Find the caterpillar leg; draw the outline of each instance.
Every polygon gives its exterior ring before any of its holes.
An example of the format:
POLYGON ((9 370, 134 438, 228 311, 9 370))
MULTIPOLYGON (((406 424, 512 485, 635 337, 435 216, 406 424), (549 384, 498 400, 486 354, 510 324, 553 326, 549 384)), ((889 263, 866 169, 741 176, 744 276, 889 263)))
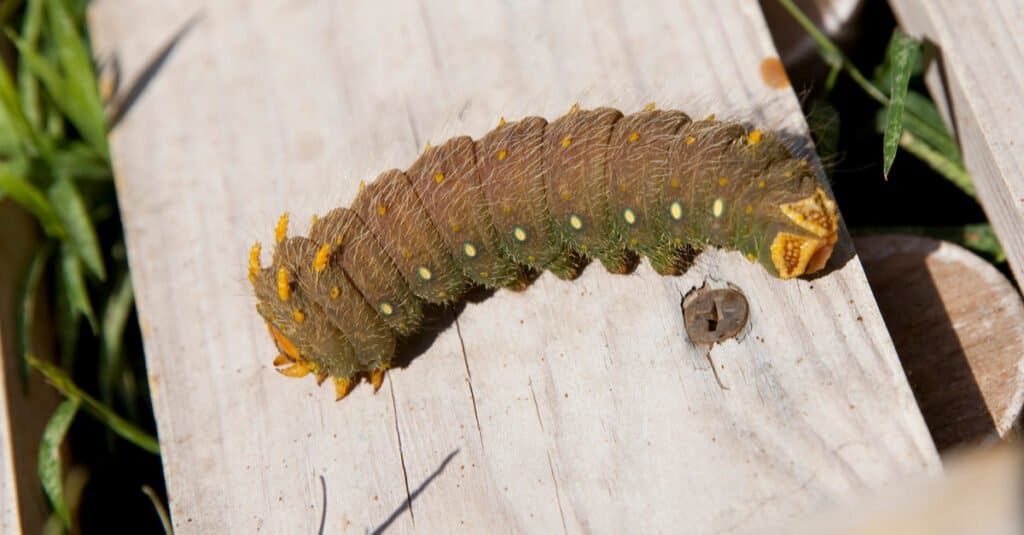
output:
POLYGON ((558 256, 544 268, 549 270, 560 279, 565 280, 573 280, 579 277, 586 265, 587 261, 586 257, 568 248, 564 254, 558 256))
POLYGON ((602 252, 596 256, 608 272, 615 274, 626 274, 632 271, 636 266, 639 261, 639 256, 634 251, 623 248, 602 252))

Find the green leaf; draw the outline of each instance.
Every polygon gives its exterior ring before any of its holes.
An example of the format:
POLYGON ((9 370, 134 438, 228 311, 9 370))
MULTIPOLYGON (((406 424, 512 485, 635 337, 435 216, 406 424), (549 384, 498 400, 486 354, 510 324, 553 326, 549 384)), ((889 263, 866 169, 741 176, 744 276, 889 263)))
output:
POLYGON ((101 157, 88 145, 79 141, 72 141, 65 149, 55 153, 51 161, 51 172, 56 176, 66 176, 77 181, 112 181, 112 172, 109 162, 101 157))
MULTIPOLYGON (((19 63, 17 74, 19 92, 21 99, 22 109, 26 118, 36 131, 40 131, 43 123, 41 109, 42 105, 38 82, 24 63, 19 63)), ((21 34, 27 46, 37 51, 43 19, 43 0, 29 0, 26 5, 22 21, 21 34)))
POLYGON ((160 449, 156 438, 115 413, 112 409, 98 401, 80 389, 64 371, 57 367, 42 361, 30 355, 28 359, 30 364, 47 378, 50 383, 68 398, 80 401, 86 411, 103 423, 115 433, 125 439, 148 452, 159 455, 160 449))
POLYGON ((134 302, 131 280, 126 272, 109 297, 104 309, 102 321, 102 339, 99 376, 99 389, 101 397, 105 402, 109 403, 113 400, 112 391, 114 379, 121 368, 121 360, 123 352, 124 331, 134 302))
POLYGON ((936 150, 917 138, 910 131, 903 131, 900 141, 900 146, 926 163, 933 169, 942 175, 968 195, 976 198, 976 192, 972 178, 959 162, 936 150))
POLYGON ((60 447, 73 420, 80 406, 79 399, 69 399, 62 402, 51 416, 44 430, 41 440, 38 459, 38 471, 41 483, 54 511, 63 523, 65 529, 70 530, 70 517, 69 510, 64 498, 62 468, 60 458, 60 447))
POLYGON ((0 68, 0 156, 12 157, 17 156, 36 156, 38 152, 36 134, 21 109, 21 102, 12 79, 6 68, 0 68))
POLYGON ((98 153, 105 156, 109 154, 106 135, 106 124, 91 56, 72 18, 66 9, 63 0, 46 0, 48 28, 55 42, 59 62, 65 77, 65 90, 64 95, 67 99, 65 113, 82 135, 98 153))
POLYGON ((79 193, 77 188, 71 180, 65 177, 58 177, 48 191, 49 197, 65 228, 68 240, 91 273, 100 280, 104 280, 106 275, 98 238, 94 227, 87 210, 86 204, 79 193))
POLYGON ((910 77, 920 55, 920 43, 897 29, 893 33, 886 55, 887 61, 891 63, 891 79, 889 101, 886 111, 886 125, 883 141, 883 175, 887 178, 895 157, 903 130, 903 114, 910 77))
POLYGON ((28 211, 34 215, 46 234, 52 237, 64 238, 64 229, 56 213, 44 194, 24 177, 25 170, 20 162, 0 162, 0 190, 28 211))
POLYGON ((28 369, 27 357, 34 352, 32 347, 34 330, 34 324, 39 285, 52 249, 49 244, 43 243, 37 247, 20 281, 18 295, 19 306, 17 320, 17 332, 20 357, 20 371, 23 384, 27 387, 28 369))
POLYGON ((65 243, 60 249, 60 278, 70 304, 74 311, 85 316, 89 323, 94 333, 98 332, 97 321, 91 303, 85 281, 80 257, 65 243))

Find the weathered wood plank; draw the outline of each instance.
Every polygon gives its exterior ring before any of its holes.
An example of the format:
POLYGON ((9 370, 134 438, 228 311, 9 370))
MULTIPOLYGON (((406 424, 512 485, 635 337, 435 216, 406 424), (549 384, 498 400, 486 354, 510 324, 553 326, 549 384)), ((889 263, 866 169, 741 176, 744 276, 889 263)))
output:
POLYGON ((1020 65, 1024 64, 1024 41, 1019 33, 1024 17, 1024 4, 1014 0, 999 0, 977 3, 952 0, 891 0, 891 5, 901 24, 912 35, 926 38, 937 46, 938 55, 927 77, 928 86, 952 127, 977 190, 979 199, 1006 253, 1017 281, 1024 281, 1024 155, 1019 148, 1024 142, 1020 127, 1024 122, 1024 106, 1019 98, 1024 92, 1024 76, 1020 72, 1020 65))
MULTIPOLYGON (((503 292, 467 308, 409 368, 393 371, 377 397, 362 387, 340 405, 310 382, 286 381, 270 370, 271 348, 243 275, 249 243, 268 238, 275 215, 288 209, 297 223, 353 198, 360 180, 411 163, 425 142, 461 132, 479 137, 502 116, 559 115, 573 102, 636 109, 650 101, 700 114, 754 111, 752 119, 768 126, 805 130, 796 100, 789 88, 771 89, 760 79, 759 64, 774 53, 756 2, 471 3, 446 10, 411 1, 390 6, 224 2, 206 6, 112 136, 113 151, 175 526, 182 532, 256 531, 309 533, 319 526, 325 477, 327 531, 372 529, 385 524, 397 531, 655 531, 659 530, 722 531, 794 515, 907 474, 937 469, 937 458, 857 260, 850 260, 817 281, 777 282, 735 254, 708 252, 684 278, 659 278, 644 265, 633 277, 610 276, 594 265, 576 283, 563 283, 545 275, 523 294, 503 292), (742 287, 752 304, 750 331, 706 354, 690 346, 683 335, 679 295, 713 277, 742 287), (708 367, 713 360, 725 390, 708 367)), ((98 50, 116 53, 129 80, 203 3, 98 2, 92 5, 91 28, 98 50)))
MULTIPOLYGON (((41 491, 37 470, 38 451, 43 428, 59 401, 59 395, 36 374, 31 374, 27 385, 22 381, 21 352, 17 341, 18 317, 20 310, 18 295, 21 278, 39 238, 31 216, 10 201, 0 201, 0 307, 0 533, 39 533, 48 515, 48 507, 41 491)), ((47 324, 41 321, 46 315, 44 310, 37 315, 36 332, 32 345, 38 356, 45 359, 52 355, 52 340, 47 324)), ((39 307, 45 307, 45 299, 39 299, 39 307)))

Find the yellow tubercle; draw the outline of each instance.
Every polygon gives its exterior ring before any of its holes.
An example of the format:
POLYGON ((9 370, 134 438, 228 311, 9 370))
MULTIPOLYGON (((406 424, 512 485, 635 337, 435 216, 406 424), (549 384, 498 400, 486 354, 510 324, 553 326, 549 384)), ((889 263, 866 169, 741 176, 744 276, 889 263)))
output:
POLYGON ((570 136, 566 136, 561 140, 561 145, 563 148, 567 148, 571 145, 572 141, 572 137, 570 136))
POLYGON ((287 236, 287 231, 289 220, 289 215, 286 211, 280 217, 275 228, 275 242, 280 243, 284 241, 287 236))
POLYGON ((650 102, 645 106, 644 110, 647 111, 652 111, 656 109, 656 103, 654 102, 650 102))
POLYGON ((248 275, 250 282, 255 282, 256 277, 262 268, 260 263, 261 245, 259 242, 255 242, 251 248, 250 253, 248 267, 248 275))
POLYGON ((634 131, 635 132, 631 132, 628 138, 629 142, 635 142, 639 140, 640 139, 640 135, 639 133, 634 131))
POLYGON ((277 280, 276 279, 279 299, 282 301, 286 301, 290 298, 291 292, 289 276, 288 272, 284 267, 278 269, 277 280))
POLYGON ((293 319, 298 323, 303 323, 305 319, 305 315, 303 311, 299 309, 295 309, 292 313, 293 319))
POLYGON ((762 132, 756 129, 752 131, 747 135, 747 143, 750 145, 755 145, 759 144, 762 140, 762 132))
POLYGON ((507 156, 507 151, 504 149, 502 149, 497 152, 496 157, 499 161, 503 161, 507 156))
POLYGON ((328 265, 331 249, 330 245, 324 245, 318 249, 318 250, 314 257, 312 264, 313 270, 318 273, 324 271, 328 265))

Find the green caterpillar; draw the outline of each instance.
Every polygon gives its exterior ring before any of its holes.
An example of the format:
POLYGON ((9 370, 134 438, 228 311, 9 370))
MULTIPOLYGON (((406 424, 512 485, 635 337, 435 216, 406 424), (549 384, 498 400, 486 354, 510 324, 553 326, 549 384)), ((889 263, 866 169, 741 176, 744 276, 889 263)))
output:
POLYGON ((389 170, 361 189, 350 208, 338 208, 315 220, 308 237, 287 237, 288 214, 278 222, 272 265, 261 267, 259 242, 251 250, 248 273, 258 299, 257 310, 266 321, 280 353, 273 363, 288 377, 315 374, 319 383, 332 376, 340 400, 364 377, 378 390, 394 355, 397 341, 416 332, 424 319, 424 305, 453 303, 472 286, 520 289, 533 274, 546 269, 566 280, 575 278, 590 259, 597 259, 612 273, 628 273, 640 255, 648 258, 656 272, 667 275, 683 272, 697 252, 710 245, 739 251, 784 280, 823 269, 836 242, 838 219, 834 202, 821 187, 806 160, 794 157, 777 135, 710 118, 694 121, 681 111, 647 109, 629 116, 610 108, 583 110, 577 107, 551 123, 536 116, 500 125, 478 140, 458 136, 437 147, 428 147, 407 171, 389 170))

